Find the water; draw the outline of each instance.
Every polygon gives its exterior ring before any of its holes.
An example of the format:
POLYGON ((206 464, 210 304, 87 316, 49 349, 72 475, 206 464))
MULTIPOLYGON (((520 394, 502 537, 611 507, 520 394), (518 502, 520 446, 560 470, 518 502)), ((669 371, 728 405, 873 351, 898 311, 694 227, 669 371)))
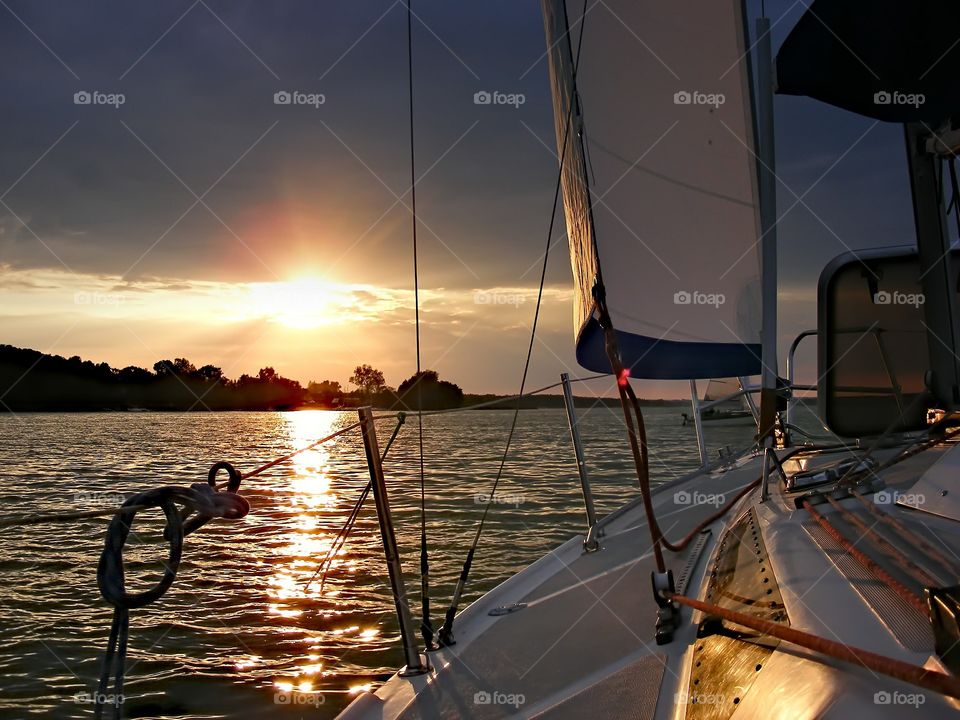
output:
MULTIPOLYGON (((368 478, 358 430, 242 484, 253 510, 241 521, 215 521, 187 539, 177 581, 160 601, 132 612, 124 711, 128 717, 199 718, 228 717, 332 717, 364 687, 375 687, 402 663, 372 498, 342 552, 336 558, 322 595, 319 582, 305 588, 368 478)), ((137 413, 4 415, 0 440, 4 465, 0 502, 2 515, 115 506, 124 494, 162 484, 202 482, 211 463, 222 459, 248 470, 355 421, 355 413, 308 411, 285 413, 137 413)), ((0 717, 89 717, 112 613, 97 591, 96 572, 106 520, 0 530, 0 717)), ((473 570, 464 605, 584 528, 583 506, 563 410, 524 411, 473 570)), ((434 623, 439 624, 498 466, 511 415, 508 411, 477 411, 423 419, 434 623)), ((601 406, 583 414, 582 433, 599 513, 609 512, 637 495, 620 415, 601 406)), ((405 426, 384 464, 413 605, 419 609, 419 482, 415 416, 405 426)), ((655 483, 680 475, 699 465, 693 429, 680 427, 680 408, 647 408, 646 414, 655 483)), ((128 591, 143 589, 159 577, 166 554, 159 511, 140 513, 126 550, 128 591)), ((710 424, 709 444, 739 448, 750 442, 750 426, 710 424)), ((378 424, 382 446, 395 424, 389 419, 378 424)))

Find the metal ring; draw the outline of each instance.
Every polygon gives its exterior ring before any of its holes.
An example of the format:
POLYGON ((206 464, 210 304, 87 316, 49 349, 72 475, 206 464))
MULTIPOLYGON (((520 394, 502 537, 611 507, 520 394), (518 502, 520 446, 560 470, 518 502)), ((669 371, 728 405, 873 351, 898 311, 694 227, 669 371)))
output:
POLYGON ((237 493, 240 487, 242 476, 240 472, 236 470, 231 463, 224 461, 219 461, 212 466, 208 473, 208 484, 216 489, 216 478, 220 470, 226 470, 228 474, 228 479, 226 489, 230 492, 237 493))

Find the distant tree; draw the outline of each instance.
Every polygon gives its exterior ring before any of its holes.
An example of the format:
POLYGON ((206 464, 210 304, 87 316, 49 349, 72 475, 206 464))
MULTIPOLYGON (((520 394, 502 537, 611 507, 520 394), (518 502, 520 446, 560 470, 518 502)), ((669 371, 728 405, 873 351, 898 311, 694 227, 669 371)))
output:
POLYGON ((198 376, 205 381, 212 382, 216 382, 224 380, 224 375, 221 368, 209 364, 200 368, 197 371, 198 376))
POLYGON ((404 406, 416 409, 438 409, 458 407, 462 404, 464 393, 458 385, 447 381, 440 380, 437 372, 432 370, 424 370, 415 374, 400 384, 397 391, 401 402, 404 406))
POLYGON ((321 393, 342 393, 342 386, 339 381, 325 380, 324 381, 318 382, 311 381, 308 385, 308 389, 310 392, 321 393))
POLYGON ((307 390, 309 395, 318 403, 328 406, 338 404, 342 401, 343 391, 340 381, 325 380, 321 382, 309 382, 307 390))
POLYGON ((153 374, 146 369, 134 366, 128 366, 116 372, 117 379, 123 383, 144 383, 148 382, 153 378, 153 374))
POLYGON ((174 372, 179 375, 194 375, 197 371, 196 367, 191 362, 185 358, 176 358, 173 364, 174 372))
POLYGON ((385 381, 383 373, 369 365, 365 364, 355 368, 354 373, 349 379, 350 383, 357 386, 361 393, 365 395, 371 395, 381 391, 385 386, 385 381))
POLYGON ((157 376, 166 376, 174 374, 174 361, 168 360, 160 360, 153 365, 153 370, 157 376))
POLYGON ((258 376, 261 381, 268 382, 272 382, 278 378, 277 374, 273 367, 265 367, 258 372, 258 376))
POLYGON ((423 370, 400 383, 398 390, 399 394, 403 394, 410 390, 420 386, 421 388, 426 385, 431 385, 439 383, 439 376, 436 370, 423 370))

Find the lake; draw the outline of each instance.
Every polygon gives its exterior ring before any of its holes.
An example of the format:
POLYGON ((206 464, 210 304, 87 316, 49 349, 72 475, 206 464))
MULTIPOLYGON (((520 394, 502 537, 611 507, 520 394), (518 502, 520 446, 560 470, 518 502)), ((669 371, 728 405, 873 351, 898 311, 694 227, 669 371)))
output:
MULTIPOLYGON (((374 687, 403 663, 372 497, 333 566, 321 595, 319 581, 306 588, 368 478, 358 429, 242 484, 252 512, 239 521, 216 520, 186 539, 179 574, 172 588, 156 603, 131 612, 124 711, 128 717, 332 717, 363 688, 374 687)), ((63 509, 111 508, 129 493, 161 485, 203 482, 210 464, 223 459, 246 471, 356 421, 356 412, 302 411, 283 413, 116 413, 3 415, 0 437, 4 461, 0 497, 3 516, 63 509)), ((108 519, 0 529, 0 669, 0 716, 89 717, 113 612, 97 590, 96 570, 108 519)), ((581 530, 586 522, 564 411, 523 410, 510 456, 480 544, 463 606, 581 530)), ((494 478, 509 428, 511 411, 469 411, 423 418, 434 626, 439 625, 494 478)), ((638 494, 619 410, 597 407, 582 412, 582 433, 598 511, 608 513, 638 494)), ((413 607, 419 608, 419 492, 416 417, 411 416, 384 462, 413 607)), ((680 408, 645 408, 655 483, 687 473, 699 465, 693 428, 680 426, 680 408)), ((128 591, 142 589, 156 581, 167 553, 159 511, 140 513, 126 549, 128 591)), ((753 433, 749 425, 709 424, 710 447, 744 447, 753 433)), ((377 424, 382 449, 395 423, 389 418, 377 424)))

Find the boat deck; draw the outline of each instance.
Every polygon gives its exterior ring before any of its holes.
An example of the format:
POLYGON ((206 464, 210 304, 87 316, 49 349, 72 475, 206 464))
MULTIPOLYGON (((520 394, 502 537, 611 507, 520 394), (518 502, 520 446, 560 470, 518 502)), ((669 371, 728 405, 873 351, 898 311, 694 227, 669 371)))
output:
MULTIPOLYGON (((878 717, 900 717, 906 704, 923 705, 926 716, 956 716, 957 705, 943 696, 767 638, 745 636, 697 639, 700 613, 682 609, 682 624, 671 643, 657 646, 654 640, 656 609, 650 579, 654 566, 643 507, 636 502, 608 520, 600 552, 584 554, 576 537, 472 604, 458 617, 456 645, 429 654, 434 672, 415 678, 394 677, 376 692, 362 695, 341 715, 345 718, 582 717, 587 714, 650 719, 681 717, 845 717, 855 712, 878 717)), ((928 621, 830 541, 772 473, 770 500, 759 503, 759 491, 752 492, 681 554, 667 553, 668 565, 692 598, 722 593, 728 602, 779 615, 792 627, 918 665, 936 661, 928 621), (731 543, 721 542, 736 522, 757 541, 748 558, 730 554, 731 543), (769 602, 744 597, 753 587, 764 591, 769 602), (750 575, 756 566, 774 585, 764 585, 750 575)), ((655 510, 666 535, 675 541, 712 514, 719 504, 760 476, 761 461, 753 456, 727 469, 676 481, 654 491, 655 510)), ((960 557, 960 524, 891 504, 883 508, 915 527, 951 557, 960 557)), ((949 448, 942 446, 922 452, 880 473, 888 491, 904 491, 949 448)), ((831 505, 823 503, 816 508, 859 543, 863 535, 842 524, 831 505)), ((852 497, 841 504, 868 519, 871 515, 852 497)), ((876 453, 879 462, 897 452, 893 449, 876 453)), ((942 577, 953 571, 943 567, 929 568, 942 577)))

